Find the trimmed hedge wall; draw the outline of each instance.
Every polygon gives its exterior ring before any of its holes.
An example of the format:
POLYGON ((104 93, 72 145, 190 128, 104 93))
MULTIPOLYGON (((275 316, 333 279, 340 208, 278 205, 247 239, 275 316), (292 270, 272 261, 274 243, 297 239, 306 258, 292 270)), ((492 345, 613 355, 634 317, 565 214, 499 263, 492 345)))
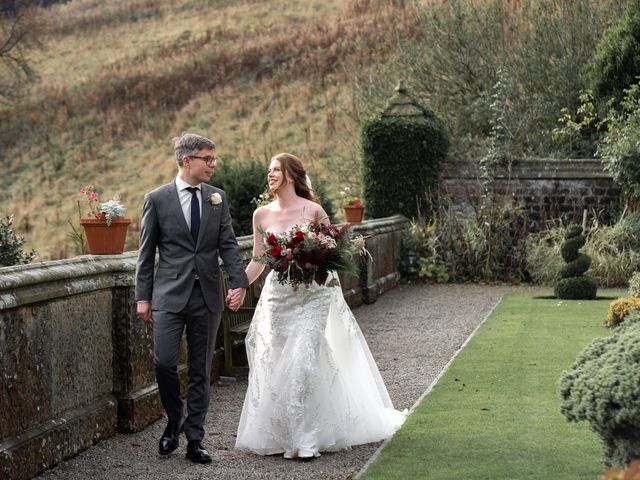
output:
POLYGON ((431 112, 412 101, 411 106, 420 110, 423 115, 398 116, 382 115, 377 118, 363 122, 361 129, 362 180, 367 217, 380 218, 399 213, 408 218, 416 218, 419 213, 429 216, 431 206, 430 197, 436 193, 440 166, 446 157, 449 145, 449 137, 443 123, 431 112))

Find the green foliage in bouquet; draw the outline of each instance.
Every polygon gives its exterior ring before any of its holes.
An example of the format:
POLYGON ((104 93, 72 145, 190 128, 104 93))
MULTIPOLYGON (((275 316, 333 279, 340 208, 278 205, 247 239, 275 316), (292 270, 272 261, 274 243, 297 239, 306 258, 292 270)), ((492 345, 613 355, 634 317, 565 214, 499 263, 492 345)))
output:
POLYGON ((631 312, 636 310, 640 310, 640 298, 632 297, 622 297, 610 303, 606 319, 606 324, 610 327, 614 327, 622 323, 631 312))
POLYGON ((602 441, 604 460, 607 465, 623 466, 633 459, 640 457, 640 379, 640 322, 633 322, 626 326, 619 327, 612 336, 597 339, 585 348, 568 371, 563 372, 560 382, 561 412, 570 421, 588 421, 592 430, 597 433, 602 441))
POLYGON ((586 244, 586 239, 582 234, 582 226, 574 225, 568 228, 565 236, 565 240, 561 247, 561 253, 563 258, 567 264, 561 269, 560 274, 561 279, 556 283, 554 291, 557 297, 563 299, 594 299, 596 296, 597 286, 594 279, 584 275, 591 265, 591 259, 585 254, 578 252, 586 244))

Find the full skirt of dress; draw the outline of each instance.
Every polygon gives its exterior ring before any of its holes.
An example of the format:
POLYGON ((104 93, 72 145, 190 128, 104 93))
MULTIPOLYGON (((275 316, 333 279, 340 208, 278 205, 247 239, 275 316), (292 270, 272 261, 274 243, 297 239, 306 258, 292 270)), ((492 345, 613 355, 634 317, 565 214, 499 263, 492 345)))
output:
POLYGON ((406 411, 395 410, 371 353, 339 286, 330 287, 314 284, 294 290, 290 285, 279 284, 274 274, 270 273, 267 277, 245 342, 250 370, 247 391, 238 429, 236 448, 247 449, 261 455, 284 453, 288 457, 319 455, 319 451, 334 451, 356 445, 379 441, 391 436, 406 418, 406 411))

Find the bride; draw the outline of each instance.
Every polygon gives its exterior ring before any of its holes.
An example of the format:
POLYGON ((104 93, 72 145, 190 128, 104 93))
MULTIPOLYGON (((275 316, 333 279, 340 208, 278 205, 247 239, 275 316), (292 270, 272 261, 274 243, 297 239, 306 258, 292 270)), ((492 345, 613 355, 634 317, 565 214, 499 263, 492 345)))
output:
MULTIPOLYGON (((379 441, 392 435, 405 419, 406 413, 395 410, 363 335, 344 299, 340 286, 329 287, 316 284, 294 290, 290 284, 279 284, 272 271, 267 277, 245 342, 250 370, 247 391, 238 429, 236 448, 246 449, 261 455, 284 454, 284 458, 311 458, 320 456, 320 451, 334 451, 355 445, 379 441)), ((253 215, 254 257, 264 254, 263 234, 285 232, 297 225, 312 221, 328 224, 329 220, 310 187, 301 161, 291 154, 281 153, 272 158, 268 170, 268 187, 275 198, 273 202, 256 210, 253 215)), ((264 270, 264 264, 252 260, 245 270, 251 284, 264 270)))

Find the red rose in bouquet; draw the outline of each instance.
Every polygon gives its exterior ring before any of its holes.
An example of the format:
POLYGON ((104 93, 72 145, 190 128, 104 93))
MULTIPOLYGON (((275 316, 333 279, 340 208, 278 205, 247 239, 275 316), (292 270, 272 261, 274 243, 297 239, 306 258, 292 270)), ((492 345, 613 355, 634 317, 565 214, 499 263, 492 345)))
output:
POLYGON ((290 283, 295 290, 302 284, 308 286, 314 281, 320 285, 334 286, 338 284, 336 278, 326 284, 330 271, 343 271, 355 273, 357 268, 353 258, 356 254, 369 254, 364 247, 364 240, 362 236, 353 237, 349 231, 350 225, 339 226, 334 224, 326 225, 314 223, 310 223, 299 226, 295 226, 287 232, 279 233, 264 233, 264 244, 265 254, 255 259, 266 264, 276 273, 278 281, 282 284, 290 283))

